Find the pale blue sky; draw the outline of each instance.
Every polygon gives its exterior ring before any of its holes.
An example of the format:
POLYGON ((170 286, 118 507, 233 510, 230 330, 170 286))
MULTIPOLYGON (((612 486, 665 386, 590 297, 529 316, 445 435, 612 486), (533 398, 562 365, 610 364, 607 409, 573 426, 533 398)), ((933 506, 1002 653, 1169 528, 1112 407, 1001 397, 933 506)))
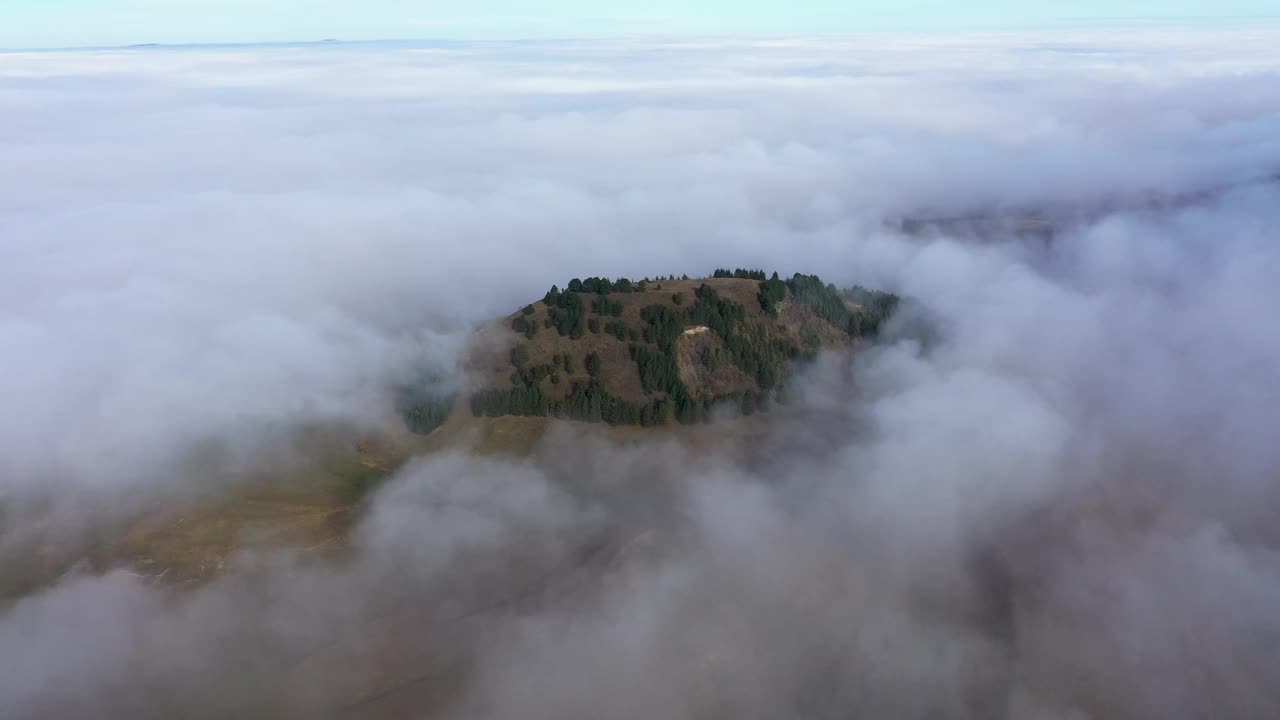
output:
POLYGON ((1076 0, 1072 2, 1041 0, 617 0, 602 3, 578 0, 171 0, 0 0, 0 47, 53 47, 150 43, 302 41, 326 38, 344 39, 522 37, 627 33, 737 33, 884 30, 973 30, 1138 22, 1192 25, 1280 15, 1280 0, 1076 0))

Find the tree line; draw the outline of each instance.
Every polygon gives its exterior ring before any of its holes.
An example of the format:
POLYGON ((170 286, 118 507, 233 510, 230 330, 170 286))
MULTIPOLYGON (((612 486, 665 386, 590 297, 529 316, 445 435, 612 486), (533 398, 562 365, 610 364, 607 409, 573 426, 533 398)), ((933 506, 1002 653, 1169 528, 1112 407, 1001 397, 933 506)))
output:
POLYGON ((565 291, 593 294, 627 293, 647 291, 649 282, 647 278, 643 280, 634 282, 627 278, 623 277, 613 280, 602 277, 590 277, 585 279, 573 278, 569 282, 565 291))
POLYGON ((552 417, 589 422, 604 422, 614 425, 634 425, 649 426, 666 424, 673 415, 674 401, 670 398, 659 398, 637 402, 629 401, 606 392, 598 379, 593 377, 587 383, 575 382, 568 395, 561 399, 554 400, 543 394, 537 385, 522 385, 514 388, 481 390, 472 395, 470 401, 471 411, 477 416, 499 417, 504 415, 552 417))
POLYGON ((873 337, 878 336, 880 329, 898 307, 901 299, 896 294, 868 289, 864 287, 856 285, 846 291, 848 297, 863 308, 856 319, 857 323, 858 334, 873 337))
POLYGON ((858 286, 842 292, 833 284, 824 283, 817 275, 795 274, 784 283, 778 279, 776 273, 773 277, 760 284, 759 297, 762 307, 771 314, 777 314, 777 304, 786 298, 788 289, 795 302, 809 307, 820 317, 854 337, 873 337, 877 335, 881 326, 898 306, 899 298, 894 294, 871 290, 858 286), (861 307, 857 310, 851 310, 845 301, 852 301, 861 307))
POLYGON ((713 273, 712 278, 728 278, 747 279, 763 281, 766 280, 766 274, 764 270, 760 269, 748 269, 738 268, 731 270, 724 268, 717 268, 713 273))
POLYGON ((846 304, 843 296, 833 284, 824 284, 817 275, 805 275, 797 273, 785 283, 797 303, 810 307, 816 314, 836 327, 840 328, 851 334, 856 334, 851 323, 852 313, 846 304))

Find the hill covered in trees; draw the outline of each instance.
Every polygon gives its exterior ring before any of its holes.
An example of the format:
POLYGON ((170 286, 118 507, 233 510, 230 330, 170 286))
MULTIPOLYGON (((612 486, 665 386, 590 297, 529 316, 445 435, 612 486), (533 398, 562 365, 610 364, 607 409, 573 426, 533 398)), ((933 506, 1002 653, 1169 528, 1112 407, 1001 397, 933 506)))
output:
MULTIPOLYGON (((553 285, 542 298, 503 320, 506 338, 501 351, 480 352, 471 360, 473 375, 464 405, 474 416, 543 416, 620 425, 656 426, 674 422, 688 424, 709 421, 716 408, 727 406, 748 416, 788 401, 788 381, 797 367, 825 348, 847 347, 875 336, 898 302, 894 295, 858 288, 840 290, 815 276, 796 274, 786 280, 757 269, 718 269, 708 278, 609 279, 596 277, 570 280, 563 289, 553 285)), ((443 412, 419 404, 406 408, 415 432, 427 431, 443 420, 443 412)))

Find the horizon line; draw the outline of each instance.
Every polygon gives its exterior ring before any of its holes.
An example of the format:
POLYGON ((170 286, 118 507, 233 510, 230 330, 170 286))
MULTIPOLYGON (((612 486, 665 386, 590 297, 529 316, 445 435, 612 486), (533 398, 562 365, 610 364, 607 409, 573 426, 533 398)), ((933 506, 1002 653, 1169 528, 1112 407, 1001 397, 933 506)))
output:
POLYGON ((943 28, 929 27, 868 28, 859 30, 813 31, 743 31, 721 32, 685 31, 598 31, 590 33, 557 33, 513 35, 479 33, 442 36, 361 38, 320 38, 267 40, 143 41, 115 44, 62 45, 0 47, 0 53, 164 49, 189 48, 226 48, 239 47, 382 44, 403 43, 453 43, 460 44, 554 42, 614 39, 625 37, 663 39, 700 38, 779 38, 884 35, 1002 35, 1014 33, 1094 30, 1171 29, 1210 31, 1257 22, 1280 23, 1280 12, 1264 14, 1222 16, 1210 15, 1180 16, 1127 16, 1042 23, 943 28))

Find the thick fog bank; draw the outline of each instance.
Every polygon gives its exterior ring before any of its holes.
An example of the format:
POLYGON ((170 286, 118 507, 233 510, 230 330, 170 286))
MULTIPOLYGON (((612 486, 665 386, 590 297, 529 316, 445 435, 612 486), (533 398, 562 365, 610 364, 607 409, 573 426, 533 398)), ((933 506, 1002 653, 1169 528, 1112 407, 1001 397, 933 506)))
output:
POLYGON ((423 369, 449 367, 473 323, 510 311, 571 276, 703 273, 719 265, 759 266, 892 290, 912 299, 885 342, 848 365, 823 361, 803 378, 796 416, 775 426, 748 460, 655 439, 620 448, 570 425, 556 429, 528 460, 479 459, 456 453, 414 460, 373 498, 344 562, 319 565, 283 552, 243 556, 229 574, 194 592, 148 588, 127 572, 72 577, 2 610, 0 704, 17 717, 190 716, 543 717, 1260 718, 1280 713, 1280 330, 1269 314, 1280 302, 1280 186, 1280 45, 1275 34, 1168 32, 1089 35, 547 44, 0 54, 0 238, 9 271, 1 285, 0 500, 127 497, 208 480, 173 468, 210 443, 244 455, 299 423, 390 423, 386 387, 423 369), (998 231, 981 238, 894 231, 901 218, 1000 214, 1004 210, 1071 217, 1048 239, 998 231))

